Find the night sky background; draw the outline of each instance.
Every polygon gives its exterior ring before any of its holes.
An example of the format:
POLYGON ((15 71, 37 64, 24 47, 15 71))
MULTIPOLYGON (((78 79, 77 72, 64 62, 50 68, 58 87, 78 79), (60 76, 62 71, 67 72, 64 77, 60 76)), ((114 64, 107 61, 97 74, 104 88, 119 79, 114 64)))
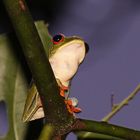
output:
MULTIPOLYGON (((140 82, 140 13, 140 0, 71 0, 51 0, 51 2, 45 2, 45 0, 36 1, 28 0, 28 4, 33 16, 34 20, 42 19, 49 23, 49 30, 52 35, 55 35, 57 33, 62 33, 68 36, 76 35, 82 37, 89 45, 90 49, 87 55, 85 60, 80 67, 78 72, 72 81, 71 96, 75 96, 79 101, 79 105, 82 109, 82 113, 76 116, 83 118, 96 120, 100 120, 111 111, 111 93, 115 96, 114 102, 118 103, 130 94, 136 87, 140 82)), ((130 103, 129 105, 125 107, 111 119, 111 123, 131 128, 140 130, 140 94, 138 94, 130 103)), ((0 33, 10 31, 11 26, 8 20, 2 7, 3 6, 0 2, 0 33)), ((3 122, 3 117, 2 106, 0 106, 0 122, 3 122)), ((68 136, 68 140, 73 140, 75 139, 73 135, 68 136)), ((0 134, 4 131, 0 125, 0 134)))

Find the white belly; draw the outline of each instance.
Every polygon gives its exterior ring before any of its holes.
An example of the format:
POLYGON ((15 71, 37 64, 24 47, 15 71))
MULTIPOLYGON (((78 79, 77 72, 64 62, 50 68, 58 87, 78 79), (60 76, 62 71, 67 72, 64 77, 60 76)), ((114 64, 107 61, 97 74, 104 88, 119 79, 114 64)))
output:
POLYGON ((49 60, 55 76, 57 78, 61 81, 63 85, 68 86, 69 84, 69 82, 73 76, 74 76, 77 71, 79 65, 82 61, 84 59, 85 53, 85 49, 84 45, 79 45, 81 46, 75 45, 76 46, 72 45, 69 45, 69 46, 62 48, 59 49, 49 60))
POLYGON ((60 59, 56 59, 58 60, 54 59, 50 61, 51 65, 52 68, 54 73, 55 77, 59 79, 62 83, 63 84, 66 86, 68 86, 69 82, 69 80, 73 77, 77 70, 78 66, 78 64, 75 64, 69 60, 65 61, 61 59, 59 60, 60 59))

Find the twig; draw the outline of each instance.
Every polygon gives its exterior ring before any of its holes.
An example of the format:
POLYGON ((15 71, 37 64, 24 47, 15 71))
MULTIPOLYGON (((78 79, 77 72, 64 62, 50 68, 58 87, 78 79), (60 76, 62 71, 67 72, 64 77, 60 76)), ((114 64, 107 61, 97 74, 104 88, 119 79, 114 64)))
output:
POLYGON ((111 94, 111 107, 113 110, 114 104, 114 94, 111 94))
POLYGON ((136 94, 140 91, 140 83, 131 94, 120 103, 106 116, 102 119, 102 121, 107 122, 119 111, 126 105, 128 105, 129 102, 131 102, 129 101, 133 99, 136 94))

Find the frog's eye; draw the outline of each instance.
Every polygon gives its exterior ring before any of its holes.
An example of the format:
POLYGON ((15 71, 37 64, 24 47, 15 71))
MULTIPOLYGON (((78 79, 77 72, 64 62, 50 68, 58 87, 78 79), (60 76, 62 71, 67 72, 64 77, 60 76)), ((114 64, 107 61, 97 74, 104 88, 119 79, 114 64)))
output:
POLYGON ((64 41, 64 35, 62 34, 58 34, 54 36, 53 39, 53 44, 59 44, 59 43, 64 41))

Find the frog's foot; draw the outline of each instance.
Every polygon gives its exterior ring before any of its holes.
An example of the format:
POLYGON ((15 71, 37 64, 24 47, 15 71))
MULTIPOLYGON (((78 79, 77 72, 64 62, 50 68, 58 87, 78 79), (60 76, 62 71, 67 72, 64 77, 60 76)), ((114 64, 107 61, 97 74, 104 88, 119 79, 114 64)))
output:
POLYGON ((73 106, 72 100, 70 99, 66 100, 65 99, 65 103, 69 112, 72 114, 74 113, 78 113, 82 111, 80 108, 73 106))
POLYGON ((63 97, 65 97, 65 92, 68 91, 69 87, 64 86, 59 79, 56 79, 57 83, 60 88, 60 95, 63 97))
POLYGON ((60 89, 60 95, 63 97, 65 97, 65 92, 68 91, 69 87, 63 86, 61 86, 60 89))

